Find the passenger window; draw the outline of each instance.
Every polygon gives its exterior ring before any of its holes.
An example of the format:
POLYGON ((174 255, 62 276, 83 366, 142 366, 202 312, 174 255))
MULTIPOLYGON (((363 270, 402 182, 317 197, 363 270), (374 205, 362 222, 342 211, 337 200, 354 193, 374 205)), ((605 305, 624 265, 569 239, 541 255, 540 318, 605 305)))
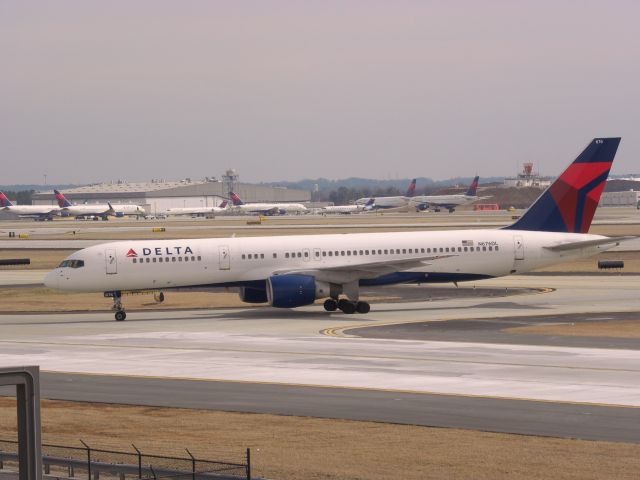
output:
POLYGON ((363 250, 360 250, 359 253, 359 255, 363 255, 364 254, 363 250))
POLYGON ((304 253, 304 257, 307 258, 308 258, 309 254, 309 252, 305 251, 304 253))
POLYGON ((172 257, 171 260, 172 262, 176 262, 176 257, 172 257))
POLYGON ((458 247, 458 252, 461 252, 462 251, 462 247, 458 247))
POLYGON ((198 256, 197 259, 199 261, 201 261, 201 256, 198 256))
POLYGON ((419 249, 421 250, 421 253, 425 253, 425 249, 423 248, 419 249))
POLYGON ((327 252, 325 251, 323 251, 322 254, 323 257, 326 257, 327 256, 327 252))
POLYGON ((388 250, 386 248, 384 251, 384 254, 388 254, 388 250))
POLYGON ((410 254, 414 253, 413 252, 413 249, 409 249, 408 252, 410 254))
POLYGON ((242 254, 241 257, 242 260, 244 260, 246 256, 244 255, 246 254, 242 254))
POLYGON ((329 251, 328 254, 329 256, 333 256, 333 252, 331 251, 329 251))
POLYGON ((482 249, 482 251, 486 251, 487 250, 485 246, 483 246, 482 249))
POLYGON ((347 255, 350 256, 351 256, 351 251, 347 251, 347 255))
POLYGON ((277 258, 277 253, 273 253, 273 257, 274 259, 277 258))
POLYGON ((163 257, 159 257, 158 260, 159 263, 163 263, 163 257))
POLYGON ((341 256, 345 256, 345 251, 341 251, 341 256))
POLYGON ((467 252, 468 251, 468 247, 464 247, 464 252, 467 252))
POLYGON ((488 247, 489 251, 493 251, 493 247, 491 246, 488 247))
POLYGON ((193 257, 192 255, 191 260, 192 262, 196 260, 194 255, 193 257))
POLYGON ((427 253, 431 253, 431 248, 427 248, 427 253))
POLYGON ((285 258, 289 258, 289 254, 287 251, 285 254, 285 258))
POLYGON ((178 261, 181 262, 182 262, 182 257, 178 257, 178 261))
POLYGON ((444 250, 441 246, 439 249, 439 250, 441 254, 444 250))
POLYGON ((369 250, 365 250, 365 255, 369 255, 369 250))
POLYGON ((132 263, 137 263, 137 259, 135 258, 134 257, 132 261, 134 262, 132 263))
POLYGON ((260 254, 260 258, 263 259, 264 259, 264 254, 260 254))
POLYGON ((495 251, 498 251, 498 247, 497 244, 495 247, 495 251))
POLYGON ((445 249, 445 252, 449 252, 449 248, 447 246, 445 249))
POLYGON ((405 254, 407 253, 406 249, 402 249, 402 253, 405 254))
POLYGON ((150 258, 146 258, 146 263, 150 263, 150 258))
POLYGON ((297 257, 300 258, 302 257, 301 252, 297 252, 297 257))

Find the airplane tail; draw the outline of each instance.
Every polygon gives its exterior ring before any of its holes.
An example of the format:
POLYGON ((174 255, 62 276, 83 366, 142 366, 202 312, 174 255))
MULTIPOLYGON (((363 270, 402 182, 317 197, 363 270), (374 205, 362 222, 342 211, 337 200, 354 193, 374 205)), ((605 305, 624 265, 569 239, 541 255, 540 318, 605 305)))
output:
POLYGON ((374 208, 375 200, 376 199, 372 197, 371 199, 370 197, 363 207, 363 209, 368 210, 374 208))
POLYGON ((411 182, 406 192, 405 196, 408 197, 412 197, 415 195, 416 185, 416 180, 414 177, 411 182))
POLYGON ((469 187, 465 194, 467 196, 477 196, 477 191, 479 180, 479 176, 475 176, 475 177, 469 186, 469 187))
POLYGON ((244 203, 240 198, 238 195, 233 192, 230 192, 230 195, 233 207, 234 206, 239 206, 244 204, 244 203))
POLYGON ((59 208, 64 208, 72 206, 72 205, 59 190, 54 190, 54 193, 58 203, 59 208))
POLYGON ((228 202, 226 199, 224 200, 220 203, 219 208, 224 209, 227 207, 228 203, 228 202))
POLYGON ((595 138, 567 169, 541 195, 524 214, 521 218, 506 229, 556 232, 587 233, 590 226, 614 158, 621 139, 622 138, 595 138))
POLYGON ((3 192, 0 192, 0 207, 8 207, 13 206, 13 204, 6 196, 3 192))

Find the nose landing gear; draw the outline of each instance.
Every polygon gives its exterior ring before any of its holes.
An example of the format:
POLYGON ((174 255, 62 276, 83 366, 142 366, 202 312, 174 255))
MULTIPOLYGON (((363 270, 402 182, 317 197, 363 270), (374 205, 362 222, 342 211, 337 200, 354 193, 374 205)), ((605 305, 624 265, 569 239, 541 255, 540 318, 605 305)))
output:
POLYGON ((126 318, 126 313, 123 306, 121 296, 121 292, 117 291, 119 292, 114 292, 113 299, 113 303, 112 310, 115 310, 115 321, 124 321, 126 318))

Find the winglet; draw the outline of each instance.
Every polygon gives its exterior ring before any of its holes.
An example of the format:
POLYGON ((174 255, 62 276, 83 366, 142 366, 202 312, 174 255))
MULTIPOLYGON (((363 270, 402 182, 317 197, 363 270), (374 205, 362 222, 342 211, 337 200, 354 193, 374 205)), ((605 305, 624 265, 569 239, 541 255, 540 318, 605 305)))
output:
POLYGON ((579 233, 587 233, 589 229, 603 190, 613 161, 619 145, 621 138, 595 138, 567 169, 542 194, 523 215, 520 219, 506 228, 519 230, 579 233))

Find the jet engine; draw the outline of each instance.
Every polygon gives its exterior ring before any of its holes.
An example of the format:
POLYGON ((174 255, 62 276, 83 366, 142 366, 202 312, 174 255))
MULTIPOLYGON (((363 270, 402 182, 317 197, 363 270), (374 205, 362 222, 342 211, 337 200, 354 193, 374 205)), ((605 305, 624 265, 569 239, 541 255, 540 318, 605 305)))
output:
POLYGON ((266 292, 269 304, 274 307, 281 308, 292 308, 312 304, 316 299, 328 297, 331 293, 331 285, 325 282, 316 281, 314 277, 308 275, 288 274, 284 275, 271 276, 268 280, 266 292))
POLYGON ((239 294, 241 301, 248 303, 267 303, 268 301, 266 288, 262 288, 248 287, 244 286, 240 287, 239 294))

